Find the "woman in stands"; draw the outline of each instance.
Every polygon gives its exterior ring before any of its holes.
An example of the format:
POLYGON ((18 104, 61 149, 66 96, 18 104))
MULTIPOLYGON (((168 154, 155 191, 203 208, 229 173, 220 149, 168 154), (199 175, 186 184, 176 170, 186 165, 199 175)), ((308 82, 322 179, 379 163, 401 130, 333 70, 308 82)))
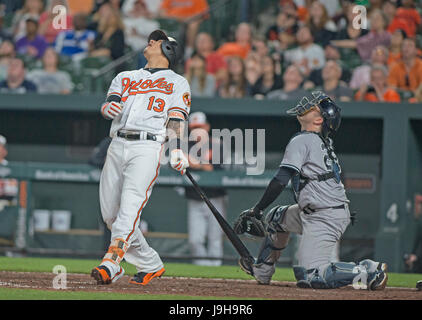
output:
POLYGON ((248 88, 247 81, 245 75, 245 66, 243 61, 241 57, 235 56, 231 56, 228 61, 228 67, 227 74, 226 78, 221 86, 218 91, 220 97, 225 98, 242 98, 248 95, 248 88))
MULTIPOLYGON (((108 57, 114 60, 124 55, 125 44, 124 31, 124 26, 119 12, 114 10, 103 11, 107 13, 99 17, 97 30, 98 34, 94 42, 93 47, 90 53, 90 57, 108 57)), ((107 6, 109 4, 104 4, 107 6)))
POLYGON ((216 87, 216 81, 214 76, 206 71, 206 62, 205 58, 198 54, 191 57, 189 66, 188 71, 185 76, 189 83, 191 89, 191 93, 193 97, 212 97, 215 95, 216 87))
POLYGON ((311 5, 309 11, 309 15, 308 26, 309 26, 314 39, 314 42, 322 46, 324 46, 334 39, 336 35, 337 28, 334 22, 330 18, 327 11, 326 7, 322 3, 318 1, 314 1, 311 5))

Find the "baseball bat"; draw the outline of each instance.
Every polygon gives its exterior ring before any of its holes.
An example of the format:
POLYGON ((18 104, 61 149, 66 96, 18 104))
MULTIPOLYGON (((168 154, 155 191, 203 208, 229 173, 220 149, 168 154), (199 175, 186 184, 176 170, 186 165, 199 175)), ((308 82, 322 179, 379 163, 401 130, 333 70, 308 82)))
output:
POLYGON ((187 169, 185 174, 189 179, 193 185, 195 190, 205 202, 217 220, 223 231, 225 233, 232 244, 241 257, 246 259, 249 261, 253 261, 254 259, 251 255, 249 251, 237 235, 229 224, 224 218, 210 201, 198 184, 192 176, 188 169, 187 169))

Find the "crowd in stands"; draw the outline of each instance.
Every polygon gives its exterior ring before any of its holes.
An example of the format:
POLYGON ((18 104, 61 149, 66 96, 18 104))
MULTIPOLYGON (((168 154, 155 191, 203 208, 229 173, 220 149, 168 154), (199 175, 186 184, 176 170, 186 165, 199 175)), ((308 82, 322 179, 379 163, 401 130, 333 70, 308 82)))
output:
POLYGON ((256 99, 295 100, 306 94, 309 90, 322 89, 335 100, 345 101, 396 102, 422 103, 422 56, 420 48, 422 41, 422 4, 414 0, 278 0, 276 13, 266 27, 245 22, 233 26, 233 32, 218 44, 211 34, 201 30, 201 23, 210 17, 209 4, 206 0, 39 0, 0 0, 0 92, 29 92, 66 94, 71 92, 75 86, 68 72, 60 69, 62 59, 66 59, 76 63, 89 57, 103 57, 111 61, 123 56, 128 49, 140 52, 139 68, 146 63, 141 53, 147 42, 147 37, 154 30, 160 28, 159 19, 173 19, 186 26, 182 72, 190 83, 193 97, 211 97, 234 98, 252 97, 256 99), (30 70, 26 67, 29 61, 36 61, 35 67, 30 70), (12 16, 10 23, 6 26, 4 17, 12 16), (65 15, 57 8, 65 8, 65 15))

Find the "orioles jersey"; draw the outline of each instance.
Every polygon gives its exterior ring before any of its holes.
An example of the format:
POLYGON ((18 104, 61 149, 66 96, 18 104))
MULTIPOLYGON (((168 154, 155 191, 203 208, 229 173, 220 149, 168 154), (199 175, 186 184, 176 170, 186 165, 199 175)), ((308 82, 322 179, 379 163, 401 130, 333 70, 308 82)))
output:
POLYGON ((107 101, 117 101, 121 103, 123 107, 122 111, 118 116, 113 119, 110 131, 110 137, 114 137, 119 130, 144 131, 160 136, 165 137, 166 131, 166 126, 169 119, 178 119, 187 120, 190 111, 191 101, 190 86, 185 78, 168 68, 146 69, 141 69, 137 70, 120 72, 113 80, 107 94, 107 101))

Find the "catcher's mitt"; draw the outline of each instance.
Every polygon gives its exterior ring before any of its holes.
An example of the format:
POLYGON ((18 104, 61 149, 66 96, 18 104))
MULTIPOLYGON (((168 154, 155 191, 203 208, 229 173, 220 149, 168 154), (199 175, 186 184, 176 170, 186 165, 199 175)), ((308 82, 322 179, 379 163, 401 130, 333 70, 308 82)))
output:
POLYGON ((261 219, 263 215, 262 211, 257 211, 253 208, 243 211, 235 222, 233 228, 236 234, 241 234, 246 233, 252 235, 252 236, 263 237, 266 235, 265 227, 261 219))

